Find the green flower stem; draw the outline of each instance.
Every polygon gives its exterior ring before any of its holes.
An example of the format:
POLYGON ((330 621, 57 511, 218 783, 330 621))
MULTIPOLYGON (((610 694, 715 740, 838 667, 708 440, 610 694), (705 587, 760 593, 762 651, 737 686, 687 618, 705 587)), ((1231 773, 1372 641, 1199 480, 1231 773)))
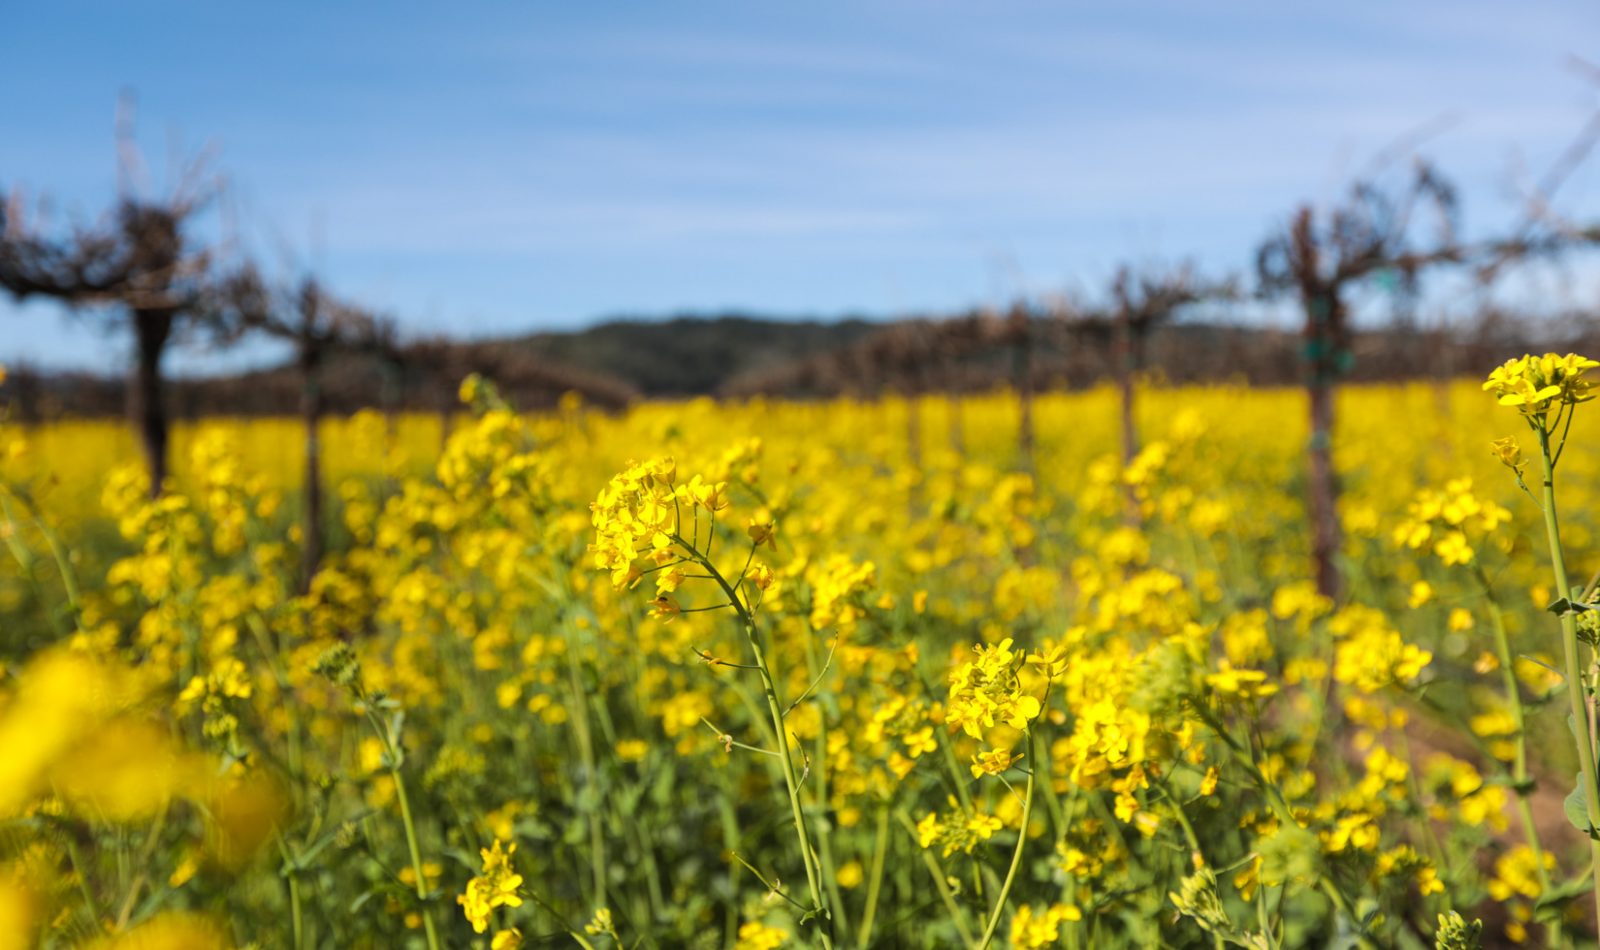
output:
MULTIPOLYGON (((38 571, 37 558, 31 549, 23 541, 20 524, 4 496, 0 494, 0 513, 5 516, 7 530, 0 533, 27 582, 34 590, 41 604, 48 604, 48 596, 38 571)), ((74 631, 64 618, 58 616, 55 620, 60 636, 67 637, 74 631)))
POLYGON ((870 946, 875 917, 881 890, 888 839, 888 810, 886 804, 880 804, 876 810, 876 818, 874 846, 869 878, 866 906, 858 934, 857 944, 862 947, 870 946))
MULTIPOLYGON (((801 848, 813 910, 821 916, 828 917, 829 913, 823 895, 816 857, 813 851, 799 795, 799 786, 794 767, 791 746, 783 717, 775 683, 760 645, 758 634, 753 622, 746 620, 745 631, 758 665, 780 753, 780 760, 798 842, 801 848)), ((820 934, 824 947, 832 947, 826 920, 820 934)))
MULTIPOLYGON (((983 934, 977 946, 979 950, 986 950, 994 936, 1015 880, 1025 849, 1035 795, 1036 776, 1038 771, 1034 762, 1029 769, 1017 844, 1011 862, 983 934)), ((1035 742, 1035 732, 1031 726, 1027 730, 1029 759, 1032 764, 1035 742)))
MULTIPOLYGON (((737 854, 742 846, 740 829, 734 808, 727 796, 718 796, 719 812, 725 849, 729 854, 737 854)), ((731 946, 736 943, 739 924, 737 901, 729 900, 725 908, 724 927, 724 946, 731 946)), ((734 862, 728 869, 730 893, 737 894, 742 867, 734 862)))
MULTIPOLYGON (((1349 920, 1358 926, 1361 919, 1350 906, 1347 900, 1335 883, 1326 876, 1321 876, 1319 880, 1319 887, 1337 909, 1349 920)), ((1365 950, 1378 950, 1377 946, 1359 930, 1356 936, 1357 946, 1365 950)))
POLYGON ((392 737, 373 711, 369 701, 362 691, 357 690, 357 697, 361 702, 368 718, 383 746, 385 755, 390 765, 390 775, 395 785, 397 801, 400 807, 403 826, 415 880, 415 893, 419 902, 419 912, 423 919, 429 950, 439 950, 440 944, 431 909, 428 905, 428 887, 419 842, 406 788, 400 767, 401 759, 392 737))
POLYGON ((41 517, 36 514, 36 524, 45 540, 58 569, 75 622, 82 610, 78 581, 68 553, 57 532, 41 517))
POLYGON ((293 938, 293 947, 298 950, 304 947, 304 930, 302 904, 297 872, 289 876, 288 886, 291 904, 291 919, 293 938))
MULTIPOLYGON (((938 860, 929 849, 919 848, 920 854, 934 881, 948 914, 964 945, 970 948, 975 946, 975 941, 959 905, 957 904, 946 880, 946 876, 938 860)), ((896 816, 912 837, 914 843, 918 838, 918 832, 910 817, 902 810, 898 810, 896 816)))
POLYGON ((1258 887, 1254 903, 1257 915, 1257 920, 1261 936, 1266 942, 1268 950, 1276 950, 1278 945, 1273 935, 1274 931, 1266 905, 1266 887, 1258 887))
MULTIPOLYGON (((835 926, 843 933, 851 930, 841 891, 837 882, 837 873, 832 844, 831 821, 825 821, 817 828, 821 875, 830 901, 835 926)), ((824 810, 828 801, 827 771, 826 764, 828 733, 824 717, 819 716, 819 726, 815 742, 814 760, 817 780, 814 798, 819 810, 824 810)), ((819 671, 815 647, 811 639, 806 637, 807 673, 811 683, 807 690, 785 707, 785 715, 794 710, 821 682, 831 667, 833 650, 819 671)), ((834 649, 838 647, 839 637, 836 633, 834 649)))
POLYGON ((738 593, 711 561, 678 535, 673 539, 684 547, 722 589, 741 620, 760 676, 777 742, 781 765, 797 839, 800 845, 813 912, 824 920, 818 935, 824 948, 832 948, 831 927, 831 914, 825 899, 816 856, 813 850, 799 795, 799 783, 794 769, 793 754, 775 681, 761 645, 755 622, 738 593))
MULTIPOLYGON (((1185 814, 1182 803, 1172 793, 1171 789, 1164 780, 1157 779, 1158 787, 1171 809, 1172 814, 1179 825, 1191 850, 1191 860, 1195 867, 1204 867, 1207 863, 1200 842, 1192 824, 1185 814)), ((1224 950, 1224 941, 1220 935, 1213 933, 1212 938, 1214 950, 1224 950)))
MULTIPOLYGON (((1529 800, 1533 787, 1527 770, 1527 740, 1525 726, 1525 712, 1516 675, 1502 608, 1482 568, 1478 566, 1475 571, 1485 595, 1494 635, 1507 701, 1516 731, 1512 779, 1516 793, 1520 821, 1523 826, 1527 843, 1534 857, 1536 874, 1542 893, 1550 890, 1549 874, 1544 865, 1544 854, 1529 800)), ((1554 928, 1552 942, 1559 944, 1560 922, 1558 914, 1549 925, 1554 928)))
MULTIPOLYGON (((1281 790, 1275 783, 1268 781, 1260 769, 1253 745, 1242 744, 1225 729, 1222 724, 1202 707, 1197 707, 1197 712, 1232 751, 1235 759, 1255 783, 1269 807, 1286 827, 1301 826, 1281 790)), ((1338 912, 1357 926, 1356 943, 1363 950, 1377 950, 1376 944, 1364 933, 1360 923, 1361 919, 1353 910, 1335 883, 1325 875, 1319 875, 1318 886, 1328 897, 1338 912)))
POLYGON ((1046 773, 1041 784, 1044 794, 1044 800, 1051 823, 1054 841, 1058 844, 1066 838, 1068 827, 1058 793, 1055 791, 1054 784, 1053 762, 1036 761, 1029 767, 1043 769, 1046 773))
POLYGON ((290 902, 292 937, 292 950, 301 950, 304 946, 304 928, 302 902, 299 881, 299 859, 289 848, 286 840, 281 831, 277 835, 277 844, 286 866, 287 873, 285 874, 290 902))
MULTIPOLYGON (((659 869, 655 854, 654 840, 648 829, 639 821, 636 813, 624 813, 611 795, 604 802, 610 806, 611 821, 623 827, 624 833, 633 835, 630 841, 637 849, 643 864, 646 892, 642 906, 639 898, 634 897, 635 915, 640 920, 658 921, 661 917, 660 910, 667 905, 661 888, 659 869)), ((615 749, 620 740, 608 705, 602 702, 584 705, 593 715, 598 726, 597 736, 605 748, 615 749)))
MULTIPOLYGON (((969 776, 956 757, 952 736, 943 729, 935 729, 935 738, 944 763, 950 774, 952 786, 962 807, 970 811, 973 807, 968 785, 969 776)), ((918 675, 924 690, 931 694, 936 691, 935 685, 925 674, 919 666, 918 675)))
MULTIPOLYGON (((34 525, 44 539, 58 570, 72 615, 74 628, 82 610, 80 590, 75 570, 66 546, 31 498, 8 485, 0 482, 0 491, 20 505, 33 521, 34 525)), ((10 507, 10 502, 4 502, 3 507, 7 520, 13 527, 13 538, 20 529, 20 525, 10 507)))
POLYGON ((82 899, 92 918, 96 920, 100 919, 100 909, 89 886, 90 879, 87 866, 83 860, 73 836, 69 834, 64 837, 69 864, 74 872, 82 899))
MULTIPOLYGON (((1587 818, 1591 828, 1600 828, 1600 796, 1597 792, 1593 738, 1589 723, 1586 682, 1580 665, 1575 614, 1568 609, 1560 618, 1569 702, 1580 765, 1579 787, 1584 799, 1587 818)), ((1538 433, 1543 471, 1543 504, 1545 524, 1557 597, 1569 597, 1570 587, 1560 535, 1554 487, 1554 465, 1549 442, 1549 434, 1541 424, 1535 427, 1538 433)), ((1600 913, 1600 841, 1590 834, 1591 865, 1597 913, 1600 913)))
MULTIPOLYGON (((1401 756, 1408 766, 1408 773, 1404 784, 1408 801, 1421 814, 1425 814, 1427 810, 1418 778, 1418 770, 1408 734, 1403 727, 1396 731, 1395 741, 1401 752, 1401 756)), ((1427 851, 1436 868, 1447 867, 1449 863, 1432 821, 1421 821, 1427 851)))
POLYGON ((1191 850, 1191 861, 1202 867, 1206 863, 1200 841, 1191 823, 1184 812, 1182 803, 1172 793, 1169 786, 1162 779, 1157 779, 1158 786, 1163 796, 1171 807, 1172 815, 1179 825, 1191 850))
POLYGON ((967 786, 968 778, 955 755, 953 737, 942 730, 935 730, 937 740, 941 750, 945 764, 952 777, 952 783, 962 807, 970 811, 973 807, 971 796, 967 786))
POLYGON ((555 920, 561 929, 585 950, 596 950, 592 943, 586 939, 583 933, 537 893, 529 888, 518 888, 518 894, 526 896, 555 920))
MULTIPOLYGON (((295 696, 295 688, 291 682, 282 659, 288 653, 268 629, 265 620, 259 611, 252 611, 244 616, 246 628, 250 630, 260 650, 263 660, 272 674, 280 695, 286 700, 283 705, 288 720, 284 730, 287 746, 286 764, 289 773, 298 783, 304 781, 301 719, 299 715, 300 703, 287 701, 295 696)), ((303 794, 297 785, 294 793, 297 799, 303 794)))
MULTIPOLYGON (((825 823, 817 829, 821 876, 831 902, 831 911, 837 927, 846 933, 850 929, 842 894, 837 883, 837 872, 828 825, 825 823)), ((818 801, 825 801, 825 797, 819 790, 818 801)))
MULTIPOLYGON (((577 658, 577 639, 570 624, 565 631, 568 648, 564 651, 567 661, 574 713, 572 720, 579 748, 579 758, 586 790, 596 791, 598 783, 598 772, 585 691, 582 685, 577 658)), ((593 897, 591 904, 596 907, 607 906, 606 870, 607 861, 600 803, 597 792, 587 816, 593 897)))
POLYGON ((415 877, 415 889, 420 905, 419 911, 423 919, 429 950, 438 950, 440 945, 431 909, 427 905, 428 889, 418 839, 405 785, 398 766, 390 768, 395 785, 410 856, 415 877))

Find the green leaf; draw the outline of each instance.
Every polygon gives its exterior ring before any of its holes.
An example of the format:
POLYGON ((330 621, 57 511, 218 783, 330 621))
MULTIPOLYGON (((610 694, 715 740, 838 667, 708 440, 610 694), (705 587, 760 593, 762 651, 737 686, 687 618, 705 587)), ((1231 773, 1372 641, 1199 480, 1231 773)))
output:
POLYGON ((1570 902, 1574 899, 1591 893, 1591 886, 1588 878, 1584 876, 1554 886, 1546 893, 1540 896, 1535 905, 1536 909, 1542 909, 1553 906, 1562 906, 1570 902))
POLYGON ((1364 931, 1371 928, 1381 912, 1381 908, 1376 901, 1370 898, 1362 898, 1357 904, 1355 910, 1360 927, 1364 931))
POLYGON ((1549 671, 1565 681, 1565 674, 1561 671, 1550 665, 1532 656, 1525 654, 1519 654, 1518 658, 1535 664, 1549 671))
POLYGON ((343 822, 337 823, 304 851, 294 857, 293 863, 286 860, 281 874, 286 877, 309 869, 314 866, 315 859, 326 849, 335 842, 343 829, 354 825, 369 816, 376 813, 376 809, 365 809, 343 822))
POLYGON ((1562 596, 1547 606, 1546 610, 1558 615, 1562 615, 1570 612, 1577 613, 1588 611, 1594 611, 1598 609, 1595 605, 1584 603, 1580 600, 1562 596))
POLYGON ((1595 829, 1589 822, 1587 806, 1581 772, 1575 776, 1575 787, 1563 801, 1564 814, 1572 825, 1592 838, 1600 841, 1600 830, 1595 829))

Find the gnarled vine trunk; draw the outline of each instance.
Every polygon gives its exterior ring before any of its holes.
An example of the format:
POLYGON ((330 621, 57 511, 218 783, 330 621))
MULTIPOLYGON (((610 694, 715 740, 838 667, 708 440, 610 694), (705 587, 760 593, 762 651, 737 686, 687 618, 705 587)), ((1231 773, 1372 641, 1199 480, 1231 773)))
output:
POLYGON ((165 348, 170 338, 174 320, 174 312, 169 309, 140 309, 133 312, 136 335, 135 363, 129 381, 129 412, 131 421, 136 430, 146 462, 152 498, 160 496, 169 473, 168 460, 169 428, 165 381, 161 365, 165 348))

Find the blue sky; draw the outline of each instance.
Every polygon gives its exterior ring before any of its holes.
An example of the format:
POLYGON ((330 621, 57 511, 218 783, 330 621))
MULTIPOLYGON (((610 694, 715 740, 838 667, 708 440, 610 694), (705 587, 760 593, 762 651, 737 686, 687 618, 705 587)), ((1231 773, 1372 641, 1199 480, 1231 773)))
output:
MULTIPOLYGON (((0 187, 49 197, 61 216, 93 217, 115 193, 113 118, 119 89, 137 90, 140 138, 155 192, 172 184, 171 165, 209 142, 218 149, 232 227, 272 271, 313 265, 338 292, 392 312, 409 331, 481 335, 580 325, 610 315, 741 308, 792 315, 955 310, 1027 293, 1095 292, 1119 262, 1193 259, 1214 272, 1247 270, 1255 244, 1301 200, 1328 201, 1379 151, 1421 127, 1437 128, 1422 149, 1462 186, 1468 231, 1493 232, 1517 210, 1516 190, 1540 174, 1600 103, 1600 89, 1570 66, 1572 55, 1600 59, 1600 8, 1592 3, 1034 3, 846 2, 409 4, 405 3, 156 3, 39 3, 7 9, 0 62, 0 187)), ((126 341, 47 306, 0 304, 0 358, 99 368, 121 365, 126 341)), ((1600 156, 1564 186, 1560 206, 1574 214, 1600 211, 1600 156)), ((175 361, 180 370, 220 366, 215 354, 188 352, 175 361)))

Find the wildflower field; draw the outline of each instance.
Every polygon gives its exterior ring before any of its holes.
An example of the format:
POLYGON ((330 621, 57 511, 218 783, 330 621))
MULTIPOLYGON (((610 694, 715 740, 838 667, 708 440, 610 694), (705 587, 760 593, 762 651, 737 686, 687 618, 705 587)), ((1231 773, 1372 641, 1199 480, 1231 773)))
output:
POLYGON ((300 432, 290 421, 205 421, 177 432, 172 483, 152 498, 133 440, 115 421, 0 427, 0 947, 428 947, 1350 947, 1593 946, 1595 629, 1588 578, 1600 567, 1600 411, 1587 404, 1587 361, 1530 359, 1467 381, 1341 388, 1334 442, 1343 533, 1338 597, 1317 593, 1305 509, 1305 395, 1297 390, 1150 387, 1140 392, 1137 455, 1124 461, 1112 389, 1037 397, 1028 454, 1013 394, 871 402, 646 403, 612 416, 570 400, 552 414, 517 415, 474 378, 448 434, 437 417, 361 415, 324 424, 331 550, 307 585, 297 574, 300 432))

